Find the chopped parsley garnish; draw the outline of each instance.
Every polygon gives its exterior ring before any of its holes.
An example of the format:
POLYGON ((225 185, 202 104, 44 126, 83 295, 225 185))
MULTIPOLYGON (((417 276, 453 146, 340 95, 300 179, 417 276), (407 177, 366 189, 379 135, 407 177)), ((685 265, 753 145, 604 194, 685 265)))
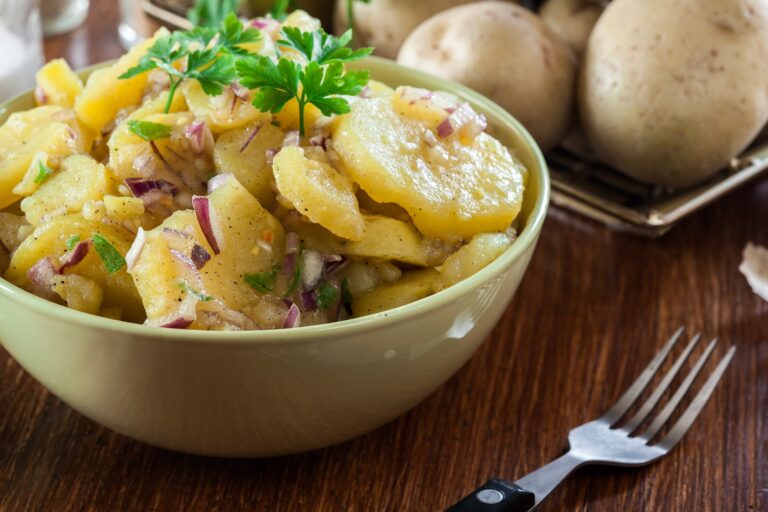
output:
POLYGON ((196 26, 209 27, 218 27, 228 15, 236 12, 237 6, 240 0, 195 0, 194 5, 187 12, 187 17, 192 24, 196 26))
POLYGON ((195 289, 191 287, 185 282, 180 282, 179 286, 198 300, 203 302, 207 302, 213 300, 213 297, 206 294, 195 289))
POLYGON ((243 277, 245 283, 255 290, 264 293, 272 291, 274 287, 279 270, 279 266, 275 265, 272 270, 254 274, 245 274, 243 277))
POLYGON ((171 126, 164 124, 146 121, 128 120, 128 127, 131 132, 148 142, 170 137, 172 130, 171 126))
POLYGON ((307 104, 312 104, 326 116, 350 112, 349 102, 339 95, 358 95, 371 77, 368 71, 345 71, 344 63, 361 59, 371 53, 372 48, 351 49, 347 47, 353 35, 350 30, 338 38, 319 29, 308 33, 294 27, 285 27, 282 31, 283 38, 277 42, 280 56, 277 63, 265 56, 248 56, 237 61, 236 66, 241 85, 256 90, 253 101, 254 106, 265 112, 278 113, 292 98, 297 100, 299 111, 299 130, 301 135, 305 134, 304 111, 307 104), (281 55, 286 49, 298 52, 306 62, 299 62, 281 55))
POLYGON ((42 161, 38 161, 38 173, 34 180, 35 184, 41 184, 49 178, 54 171, 42 162, 42 161))
POLYGON ((273 4, 268 14, 272 18, 281 22, 285 20, 288 14, 288 10, 292 7, 293 1, 291 0, 276 0, 273 4))
POLYGON ((97 233, 92 236, 92 240, 94 248, 101 259, 106 269, 109 274, 114 274, 125 266, 126 262, 124 258, 110 242, 100 234, 97 233))
POLYGON ((318 286, 316 291, 317 303, 321 309, 327 309, 332 306, 338 299, 338 289, 326 281, 322 281, 318 286))
POLYGON ((65 244, 67 249, 67 250, 71 251, 75 246, 76 244, 80 242, 81 238, 80 235, 71 235, 67 240, 65 244))

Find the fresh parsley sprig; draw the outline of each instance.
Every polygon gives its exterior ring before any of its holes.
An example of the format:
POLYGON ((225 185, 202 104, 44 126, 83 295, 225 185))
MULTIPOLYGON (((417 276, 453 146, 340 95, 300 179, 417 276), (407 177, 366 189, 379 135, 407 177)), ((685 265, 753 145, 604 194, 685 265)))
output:
POLYGON ((242 22, 231 12, 221 23, 219 29, 199 27, 183 32, 176 32, 159 38, 140 59, 137 65, 129 69, 118 78, 127 79, 155 69, 161 69, 169 75, 170 87, 164 111, 169 112, 175 92, 180 84, 187 79, 197 80, 206 94, 213 96, 218 95, 236 79, 235 62, 239 57, 249 53, 239 45, 258 41, 261 36, 257 29, 244 27, 242 22))
POLYGON ((304 114, 306 105, 312 104, 326 116, 350 112, 350 105, 343 95, 358 95, 371 77, 368 71, 345 71, 344 63, 361 59, 372 52, 372 48, 351 49, 346 47, 352 35, 350 30, 338 38, 320 30, 305 32, 293 27, 285 27, 282 31, 283 38, 278 41, 278 49, 289 49, 298 53, 303 59, 288 58, 282 51, 277 63, 265 56, 254 56, 237 60, 236 67, 241 85, 256 91, 252 104, 262 111, 276 113, 280 111, 289 100, 296 98, 299 110, 299 130, 302 136, 305 132, 304 114))
POLYGON ((273 4, 268 14, 272 18, 281 22, 286 19, 288 14, 288 10, 292 7, 294 2, 291 0, 276 0, 273 4))
POLYGON ((239 4, 239 0, 195 0, 194 6, 187 11, 187 17, 194 26, 211 27, 219 27, 224 19, 230 14, 235 13, 239 4))

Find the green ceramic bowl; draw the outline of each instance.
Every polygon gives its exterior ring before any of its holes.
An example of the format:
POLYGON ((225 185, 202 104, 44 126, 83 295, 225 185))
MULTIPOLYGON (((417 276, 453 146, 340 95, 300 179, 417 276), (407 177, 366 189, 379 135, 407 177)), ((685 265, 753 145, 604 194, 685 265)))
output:
MULTIPOLYGON (((545 161, 532 138, 513 117, 491 101, 459 85, 377 58, 370 58, 357 65, 370 69, 374 78, 392 86, 404 84, 456 93, 487 116, 491 132, 514 152, 530 171, 521 218, 524 226, 518 239, 494 262, 465 281, 425 299, 385 312, 336 324, 271 331, 239 332, 193 332, 146 327, 85 314, 42 300, 0 278, 0 339, 7 350, 26 370, 55 395, 91 419, 127 436, 164 448, 197 454, 245 457, 261 457, 305 451, 345 441, 382 425, 419 403, 459 369, 491 331, 508 306, 533 253, 545 216, 549 198, 549 181, 545 161)), ((0 123, 9 113, 33 107, 32 92, 5 103, 0 123)))

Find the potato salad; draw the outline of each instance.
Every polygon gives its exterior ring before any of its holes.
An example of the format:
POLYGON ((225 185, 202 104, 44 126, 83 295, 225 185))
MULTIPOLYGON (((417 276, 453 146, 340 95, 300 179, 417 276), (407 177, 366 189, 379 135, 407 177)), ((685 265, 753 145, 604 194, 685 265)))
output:
POLYGON ((244 330, 300 327, 359 317, 407 304, 448 288, 486 266, 512 244, 528 171, 502 143, 486 133, 486 119, 452 94, 404 86, 393 89, 344 64, 367 57, 371 49, 349 49, 350 32, 338 37, 326 34, 315 19, 298 10, 281 22, 267 17, 244 22, 231 15, 218 27, 170 33, 162 30, 114 62, 91 73, 84 84, 62 59, 49 62, 37 73, 36 108, 12 114, 0 128, 0 270, 8 281, 48 300, 84 312, 158 327, 207 330, 244 330))

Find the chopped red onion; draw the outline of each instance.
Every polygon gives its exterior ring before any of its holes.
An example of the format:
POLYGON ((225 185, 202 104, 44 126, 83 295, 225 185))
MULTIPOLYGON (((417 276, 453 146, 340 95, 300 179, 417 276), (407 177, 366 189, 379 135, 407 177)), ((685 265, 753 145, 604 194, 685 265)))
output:
POLYGON ((147 180, 135 177, 126 178, 124 182, 134 196, 140 198, 151 191, 156 190, 166 194, 173 195, 177 194, 179 190, 173 183, 165 180, 147 180))
POLYGON ((291 254, 297 252, 299 244, 299 238, 297 233, 293 232, 289 232, 286 236, 286 241, 285 254, 291 254))
POLYGON ((34 91, 34 96, 35 100, 38 105, 46 105, 48 102, 48 97, 42 87, 37 86, 34 91))
POLYGON ((189 268, 194 270, 198 270, 197 266, 190 256, 188 256, 181 251, 176 249, 170 249, 170 252, 177 260, 181 262, 189 268))
POLYGON ((239 151, 241 153, 247 149, 247 148, 255 137, 259 132, 261 128, 262 124, 258 124, 253 130, 245 142, 241 147, 239 151))
POLYGON ((182 317, 178 317, 164 324, 159 326, 165 328, 178 329, 185 329, 195 321, 192 319, 182 317))
POLYGON ((205 121, 195 121, 185 126, 184 134, 189 142, 189 146, 193 154, 200 154, 212 148, 214 144, 213 136, 205 121))
POLYGON ((223 174, 218 174, 213 177, 208 181, 207 186, 207 191, 209 195, 215 190, 223 185, 229 181, 229 180, 234 179, 233 175, 229 173, 223 174))
POLYGON ((291 276, 295 273, 296 257, 296 252, 292 253, 286 253, 284 257, 283 266, 283 274, 287 276, 291 276))
POLYGON ((309 141, 311 145, 317 147, 321 147, 324 151, 327 150, 327 144, 328 138, 324 135, 321 132, 310 137, 309 141))
POLYGON ((444 111, 448 113, 448 114, 452 114, 457 109, 454 107, 448 107, 444 108, 444 111))
POLYGON ((330 255, 325 258, 325 275, 329 276, 345 267, 350 261, 345 257, 340 255, 330 255))
POLYGON ((70 251, 63 256, 60 260, 62 264, 57 273, 63 274, 67 268, 75 266, 85 258, 89 251, 90 245, 90 241, 85 241, 79 243, 70 251))
POLYGON ((363 98, 369 98, 371 94, 371 90, 369 86, 365 85, 361 90, 359 94, 357 95, 363 98))
POLYGON ((163 227, 161 232, 165 235, 168 235, 184 239, 191 240, 193 239, 192 235, 184 231, 177 229, 173 228, 163 227))
POLYGON ((317 286, 324 274, 325 259, 319 252, 312 250, 304 250, 302 253, 302 269, 301 280, 304 290, 314 290, 317 286))
POLYGON ((146 242, 146 233, 141 226, 139 228, 135 238, 125 257, 127 269, 130 272, 135 266, 146 242))
POLYGON ((269 148, 271 149, 267 149, 265 153, 266 163, 271 166, 273 163, 274 157, 279 153, 279 149, 277 148, 269 148))
POLYGON ((447 138, 454 133, 454 127, 451 122, 450 116, 445 118, 442 122, 438 124, 437 129, 437 133, 439 137, 443 138, 447 138))
POLYGON ((191 259, 195 266, 197 270, 202 269, 205 265, 211 258, 211 256, 202 246, 198 244, 194 244, 193 248, 191 252, 191 259))
POLYGON ((313 311, 317 310, 318 306, 316 298, 316 294, 314 290, 302 292, 299 296, 301 308, 304 311, 313 311))
POLYGON ((250 90, 242 85, 238 82, 233 82, 229 87, 233 95, 238 99, 244 102, 248 102, 249 100, 250 90))
POLYGON ((299 307, 295 303, 291 303, 283 323, 283 328, 294 328, 300 326, 300 321, 301 315, 299 307))
POLYGON ((43 257, 28 270, 26 275, 30 282, 30 291, 36 295, 49 300, 53 300, 56 296, 51 290, 51 283, 58 273, 51 257, 43 257))
POLYGON ((300 135, 298 130, 294 130, 286 133, 283 142, 283 147, 295 147, 300 146, 300 135))
POLYGON ((215 229, 212 220, 210 205, 208 197, 198 196, 193 196, 192 200, 193 208, 202 231, 205 237, 215 254, 219 254, 220 250, 217 238, 215 234, 215 229))

